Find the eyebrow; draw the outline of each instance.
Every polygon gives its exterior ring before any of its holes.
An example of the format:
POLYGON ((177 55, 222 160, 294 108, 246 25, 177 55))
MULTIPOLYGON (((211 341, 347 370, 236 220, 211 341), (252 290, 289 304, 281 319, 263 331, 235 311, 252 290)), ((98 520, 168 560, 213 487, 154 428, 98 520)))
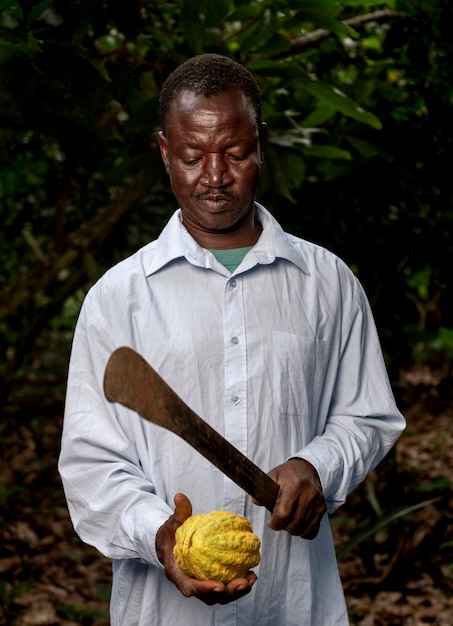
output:
MULTIPOLYGON (((239 140, 241 139, 231 142, 222 147, 224 149, 228 149, 240 146, 246 146, 252 143, 246 140, 239 140)), ((201 150, 202 146, 201 144, 189 141, 181 141, 179 145, 196 150, 201 150)))

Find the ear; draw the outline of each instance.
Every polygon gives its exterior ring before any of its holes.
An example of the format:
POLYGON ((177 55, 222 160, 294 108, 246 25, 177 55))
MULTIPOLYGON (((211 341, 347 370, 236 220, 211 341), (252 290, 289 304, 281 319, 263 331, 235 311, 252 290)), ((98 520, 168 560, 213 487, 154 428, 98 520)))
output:
POLYGON ((260 149, 261 163, 263 163, 268 141, 268 128, 266 123, 262 122, 260 125, 259 130, 259 141, 260 149))
POLYGON ((168 141, 166 137, 165 136, 163 131, 160 131, 158 135, 158 140, 161 154, 165 167, 167 173, 169 173, 169 169, 168 146, 168 141))

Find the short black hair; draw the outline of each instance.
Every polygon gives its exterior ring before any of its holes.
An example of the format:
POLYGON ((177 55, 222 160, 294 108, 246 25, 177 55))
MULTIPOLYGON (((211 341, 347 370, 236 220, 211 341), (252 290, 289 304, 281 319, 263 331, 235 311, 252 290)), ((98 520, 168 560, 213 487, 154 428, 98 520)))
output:
POLYGON ((204 97, 209 97, 221 94, 232 88, 239 88, 252 104, 256 114, 257 126, 261 121, 261 97, 258 85, 251 73, 245 67, 228 57, 212 53, 206 53, 191 58, 185 61, 172 72, 165 81, 161 89, 159 103, 162 128, 166 131, 166 123, 169 110, 173 101, 183 91, 188 91, 204 97))

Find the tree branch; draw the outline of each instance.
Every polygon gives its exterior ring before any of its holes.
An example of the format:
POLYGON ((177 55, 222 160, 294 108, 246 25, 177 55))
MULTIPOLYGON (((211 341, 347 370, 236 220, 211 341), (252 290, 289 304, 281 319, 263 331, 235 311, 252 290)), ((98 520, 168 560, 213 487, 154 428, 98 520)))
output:
MULTIPOLYGON (((291 49, 272 56, 271 58, 275 60, 287 58, 291 56, 296 56, 300 53, 326 39, 334 34, 332 31, 325 29, 316 29, 316 30, 291 40, 291 49)), ((370 22, 379 22, 396 19, 402 19, 418 21, 416 17, 407 13, 389 10, 381 10, 353 17, 342 21, 343 24, 351 28, 359 28, 370 22)))
POLYGON ((80 226, 77 231, 70 234, 59 246, 60 253, 54 250, 49 254, 32 270, 23 276, 13 285, 7 287, 0 296, 0 320, 12 315, 24 304, 34 298, 34 296, 52 280, 57 277, 60 271, 68 267, 81 258, 92 246, 96 242, 105 237, 112 228, 144 195, 146 189, 143 174, 139 173, 128 186, 124 188, 114 200, 106 206, 101 208, 93 218, 80 226))

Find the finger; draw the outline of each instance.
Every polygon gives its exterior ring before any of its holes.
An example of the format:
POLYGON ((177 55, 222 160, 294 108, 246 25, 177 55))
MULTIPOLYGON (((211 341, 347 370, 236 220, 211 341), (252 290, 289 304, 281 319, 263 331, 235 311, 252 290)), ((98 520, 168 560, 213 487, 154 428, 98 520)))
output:
POLYGON ((250 571, 244 578, 240 578, 229 582, 221 593, 215 590, 206 594, 197 595, 204 603, 209 605, 216 604, 226 604, 230 602, 235 601, 248 594, 258 578, 254 572, 250 571))
POLYGON ((294 518, 294 522, 288 524, 287 530, 290 534, 300 536, 306 539, 311 540, 317 536, 319 531, 322 519, 325 513, 325 505, 318 507, 314 512, 311 508, 307 509, 302 513, 294 518))
POLYGON ((280 530, 287 529, 288 524, 290 524, 291 520, 296 518, 296 514, 298 505, 298 501, 296 497, 291 498, 285 497, 281 490, 280 490, 273 512, 268 522, 269 527, 274 530, 280 530))
POLYGON ((314 524, 316 525, 311 524, 296 534, 299 536, 307 540, 311 540, 315 539, 318 534, 320 528, 320 524, 314 524))
POLYGON ((312 540, 316 538, 319 532, 319 524, 317 527, 308 529, 302 533, 301 532, 300 537, 305 539, 308 540, 312 540))
POLYGON ((293 536, 299 536, 305 539, 310 540, 314 539, 318 535, 320 525, 311 523, 303 524, 300 523, 296 525, 289 525, 286 530, 293 536))
POLYGON ((219 581, 199 581, 185 575, 181 572, 175 571, 173 576, 170 578, 174 584, 178 587, 179 591, 186 597, 194 596, 200 599, 203 599, 209 597, 219 597, 225 590, 225 585, 219 581))
POLYGON ((186 519, 192 515, 192 506, 190 500, 185 495, 181 493, 177 493, 174 498, 175 509, 174 514, 174 519, 178 524, 182 524, 186 519))

